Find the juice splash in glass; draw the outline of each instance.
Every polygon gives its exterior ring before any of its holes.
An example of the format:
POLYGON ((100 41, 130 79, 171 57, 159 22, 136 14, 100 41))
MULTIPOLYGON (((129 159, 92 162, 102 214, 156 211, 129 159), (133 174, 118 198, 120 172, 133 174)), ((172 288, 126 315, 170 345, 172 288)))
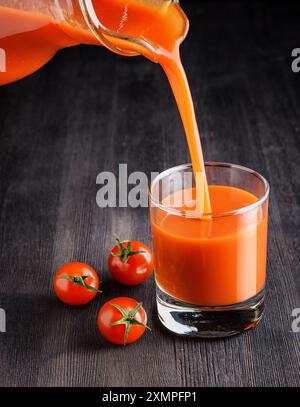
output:
POLYGON ((183 165, 164 172, 153 181, 150 193, 150 204, 153 244, 155 260, 155 275, 157 286, 157 302, 159 318, 165 327, 176 334, 204 337, 225 337, 245 331, 255 326, 261 318, 264 307, 264 292, 266 277, 267 233, 269 188, 267 181, 258 173, 240 166, 218 163, 206 163, 206 169, 212 212, 203 215, 197 211, 195 182, 190 165, 183 165))

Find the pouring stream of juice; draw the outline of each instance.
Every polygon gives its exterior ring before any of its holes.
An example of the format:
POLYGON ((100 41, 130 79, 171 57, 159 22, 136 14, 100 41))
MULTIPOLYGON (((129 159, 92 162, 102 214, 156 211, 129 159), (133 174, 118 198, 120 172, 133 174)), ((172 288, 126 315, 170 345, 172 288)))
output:
MULTIPOLYGON (((138 43, 123 41, 113 37, 107 37, 110 43, 123 49, 139 53, 159 63, 167 75, 175 97, 184 127, 198 190, 202 191, 200 208, 203 213, 211 213, 211 208, 200 138, 191 95, 186 76, 180 58, 179 47, 188 32, 188 22, 187 18, 178 4, 167 1, 159 0, 93 0, 93 5, 97 16, 101 16, 101 23, 111 30, 136 38, 151 44, 155 51, 154 57, 138 43)), ((2 7, 0 2, 0 48, 7 50, 7 73, 0 73, 0 85, 17 80, 34 72, 46 63, 60 49, 82 43, 89 44, 100 44, 92 33, 79 27, 69 25, 64 22, 59 23, 46 14, 36 12, 15 9, 8 7, 2 7)))

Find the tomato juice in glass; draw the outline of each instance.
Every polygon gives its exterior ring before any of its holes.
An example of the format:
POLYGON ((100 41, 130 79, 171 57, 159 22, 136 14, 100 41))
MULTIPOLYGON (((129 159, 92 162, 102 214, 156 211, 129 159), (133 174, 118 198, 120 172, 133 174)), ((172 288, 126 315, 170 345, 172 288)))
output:
POLYGON ((268 205, 269 187, 267 181, 257 173, 244 167, 221 163, 206 163, 206 172, 212 212, 204 214, 197 211, 195 182, 193 177, 185 177, 193 172, 190 165, 183 165, 164 172, 153 181, 150 193, 150 203, 153 245, 155 260, 155 276, 157 287, 157 303, 160 320, 167 328, 175 333, 208 337, 227 336, 242 332, 256 325, 262 315, 264 304, 264 291, 266 276, 268 205))

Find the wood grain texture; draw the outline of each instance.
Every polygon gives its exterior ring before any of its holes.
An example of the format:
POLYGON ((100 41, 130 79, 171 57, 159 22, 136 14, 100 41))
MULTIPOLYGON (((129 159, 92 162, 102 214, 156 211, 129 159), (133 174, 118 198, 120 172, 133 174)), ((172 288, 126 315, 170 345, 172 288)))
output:
POLYGON ((48 65, 31 77, 0 89, 0 306, 7 312, 7 332, 0 335, 0 386, 300 386, 300 334, 291 333, 292 309, 300 307, 300 75, 291 71, 291 50, 300 46, 299 6, 293 3, 272 4, 246 2, 218 3, 181 1, 191 20, 190 35, 181 49, 190 81, 200 125, 206 159, 239 163, 262 172, 271 183, 268 273, 268 298, 266 315, 257 329, 236 338, 213 341, 186 340, 169 335, 160 326, 156 316, 154 282, 150 281, 141 287, 128 289, 113 282, 107 273, 106 258, 115 236, 140 239, 150 243, 150 227, 147 209, 99 209, 96 204, 96 175, 103 170, 117 172, 119 163, 128 163, 128 171, 159 171, 189 160, 181 123, 169 86, 160 68, 142 58, 126 59, 94 47, 79 47, 62 51, 48 65), (138 344, 125 349, 109 345, 100 338, 96 328, 97 311, 105 300, 120 295, 132 296, 145 303, 153 329, 138 344), (53 295, 51 278, 59 266, 70 260, 85 261, 95 267, 103 278, 103 295, 88 306, 76 309, 62 305, 53 295))

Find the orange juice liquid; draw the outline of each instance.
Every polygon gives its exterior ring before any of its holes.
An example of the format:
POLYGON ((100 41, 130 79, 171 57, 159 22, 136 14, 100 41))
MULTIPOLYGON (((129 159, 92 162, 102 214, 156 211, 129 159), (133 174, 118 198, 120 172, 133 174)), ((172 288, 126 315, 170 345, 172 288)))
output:
MULTIPOLYGON (((264 288, 266 276, 267 218, 261 206, 239 215, 214 217, 208 220, 197 218, 189 218, 167 213, 160 209, 152 210, 152 223, 153 245, 155 255, 156 275, 156 281, 160 288, 169 295, 187 303, 204 306, 219 306, 239 303, 249 299, 257 294, 264 288)), ((257 201, 257 197, 242 189, 224 186, 209 186, 210 199, 215 212, 233 211, 251 204, 257 201)), ((176 202, 176 196, 169 196, 163 202, 169 206, 170 202, 176 202)), ((191 210, 191 203, 186 207, 184 202, 176 209, 191 210)), ((195 190, 191 194, 195 199, 195 190)))
MULTIPOLYGON (((184 126, 194 172, 200 175, 199 187, 202 192, 202 212, 209 213, 211 209, 205 173, 201 143, 192 100, 186 76, 180 60, 179 47, 188 30, 188 20, 178 4, 172 4, 159 7, 153 2, 144 2, 140 0, 94 0, 93 4, 102 24, 111 30, 138 38, 151 44, 156 51, 156 61, 160 63, 167 75, 174 93, 184 126)), ((0 73, 0 85, 20 79, 32 73, 48 62, 59 49, 76 45, 80 43, 99 44, 96 39, 88 30, 72 27, 63 22, 59 24, 49 16, 42 14, 0 7, 0 47, 7 52, 7 73, 0 73)), ((112 43, 125 49, 142 53, 147 57, 154 58, 148 51, 142 48, 137 44, 120 41, 114 38, 108 38, 112 43)))

